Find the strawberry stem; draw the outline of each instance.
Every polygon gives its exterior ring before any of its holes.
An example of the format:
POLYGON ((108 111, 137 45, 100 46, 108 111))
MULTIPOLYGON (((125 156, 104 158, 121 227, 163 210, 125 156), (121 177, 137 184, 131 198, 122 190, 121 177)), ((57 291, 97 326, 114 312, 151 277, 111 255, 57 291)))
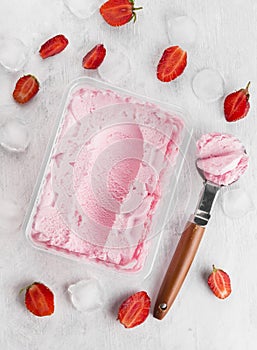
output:
POLYGON ((247 96, 249 95, 249 91, 250 81, 249 81, 245 89, 245 92, 247 96))
POLYGON ((214 264, 212 266, 214 274, 217 270, 214 264))
POLYGON ((132 15, 132 16, 130 20, 133 20, 134 24, 135 23, 137 18, 136 14, 137 13, 133 11, 135 11, 143 9, 143 7, 134 8, 133 6, 132 12, 133 10, 132 15))
POLYGON ((247 98, 248 100, 250 96, 249 91, 250 81, 249 81, 245 89, 243 90, 247 98))
POLYGON ((22 288, 19 292, 19 296, 21 293, 24 293, 22 292, 28 288, 26 287, 22 288))
POLYGON ((136 20, 136 13, 133 12, 130 20, 128 21, 133 21, 134 24, 136 20))

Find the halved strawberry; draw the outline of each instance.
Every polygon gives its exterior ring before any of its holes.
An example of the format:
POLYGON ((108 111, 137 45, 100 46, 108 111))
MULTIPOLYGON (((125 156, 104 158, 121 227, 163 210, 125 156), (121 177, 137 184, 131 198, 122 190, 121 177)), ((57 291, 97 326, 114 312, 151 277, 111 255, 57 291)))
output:
POLYGON ((104 59, 106 54, 106 50, 103 44, 99 44, 97 45, 87 53, 83 59, 82 66, 86 69, 97 69, 102 63, 104 59))
POLYGON ((35 315, 40 317, 47 316, 48 316, 54 313, 54 295, 50 289, 46 286, 43 284, 38 282, 34 282, 34 283, 24 288, 20 291, 20 293, 25 289, 26 289, 25 298, 25 304, 28 310, 35 315))
POLYGON ((13 97, 15 101, 21 104, 23 104, 29 101, 30 100, 38 93, 39 89, 39 83, 37 79, 33 76, 31 75, 27 75, 22 77, 17 81, 15 88, 13 92, 13 97))
POLYGON ((208 284, 210 288, 217 298, 224 299, 227 298, 231 293, 231 284, 229 275, 227 273, 220 269, 216 269, 214 265, 213 266, 213 270, 208 279, 208 284))
POLYGON ((135 8, 134 5, 134 0, 109 0, 100 7, 100 12, 104 19, 109 25, 114 26, 121 26, 127 23, 132 20, 136 21, 136 12, 134 11, 142 9, 142 7, 135 8))
POLYGON ((42 45, 39 52, 41 57, 44 59, 57 54, 63 51, 69 43, 67 38, 64 35, 60 34, 56 36, 52 38, 51 38, 42 45))
POLYGON ((140 291, 131 296, 121 304, 118 314, 118 319, 125 327, 126 328, 132 328, 144 322, 147 317, 148 317, 150 309, 151 303, 150 299, 146 292, 144 291, 140 291))
POLYGON ((250 96, 249 91, 250 82, 249 81, 245 89, 241 89, 235 92, 230 94, 225 98, 224 105, 224 111, 225 117, 228 122, 233 122, 243 118, 246 116, 250 108, 249 99, 250 96))
POLYGON ((165 82, 169 82, 175 79, 182 74, 187 64, 187 52, 182 50, 179 46, 173 46, 168 48, 164 51, 157 68, 157 78, 161 81, 165 82))

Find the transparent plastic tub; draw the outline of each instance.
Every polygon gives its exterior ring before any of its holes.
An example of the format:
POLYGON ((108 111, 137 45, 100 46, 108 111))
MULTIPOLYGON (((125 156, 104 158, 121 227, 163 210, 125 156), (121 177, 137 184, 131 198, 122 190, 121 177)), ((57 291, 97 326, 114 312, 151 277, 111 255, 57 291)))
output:
POLYGON ((54 129, 24 224, 24 229, 27 237, 34 247, 57 255, 89 264, 94 268, 107 270, 127 276, 146 278, 151 272, 165 227, 176 207, 182 168, 188 167, 186 156, 192 141, 192 129, 188 121, 188 114, 177 106, 152 100, 89 78, 83 77, 77 79, 70 84, 61 104, 58 122, 54 129))

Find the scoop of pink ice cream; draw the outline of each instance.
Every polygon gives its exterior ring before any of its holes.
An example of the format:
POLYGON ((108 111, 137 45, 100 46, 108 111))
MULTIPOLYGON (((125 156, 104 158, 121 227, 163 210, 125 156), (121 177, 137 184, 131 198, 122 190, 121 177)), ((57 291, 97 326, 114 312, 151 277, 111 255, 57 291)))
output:
POLYGON ((207 180, 219 185, 228 185, 236 181, 244 173, 248 166, 248 158, 243 145, 237 138, 232 135, 219 133, 210 133, 202 136, 197 143, 197 166, 202 171, 203 175, 207 180))

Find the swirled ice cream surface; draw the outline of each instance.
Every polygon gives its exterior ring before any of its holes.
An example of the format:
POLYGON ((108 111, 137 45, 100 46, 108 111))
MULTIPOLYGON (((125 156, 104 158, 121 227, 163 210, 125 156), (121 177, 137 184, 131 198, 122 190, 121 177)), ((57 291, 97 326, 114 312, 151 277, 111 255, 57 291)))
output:
POLYGON ((175 166, 184 125, 181 119, 149 102, 143 102, 132 97, 124 97, 111 90, 102 90, 86 86, 81 87, 70 93, 50 159, 48 163, 33 217, 30 238, 38 246, 68 257, 98 262, 119 270, 136 271, 142 268, 148 252, 150 236, 154 234, 153 219, 168 182, 168 178, 175 166))

